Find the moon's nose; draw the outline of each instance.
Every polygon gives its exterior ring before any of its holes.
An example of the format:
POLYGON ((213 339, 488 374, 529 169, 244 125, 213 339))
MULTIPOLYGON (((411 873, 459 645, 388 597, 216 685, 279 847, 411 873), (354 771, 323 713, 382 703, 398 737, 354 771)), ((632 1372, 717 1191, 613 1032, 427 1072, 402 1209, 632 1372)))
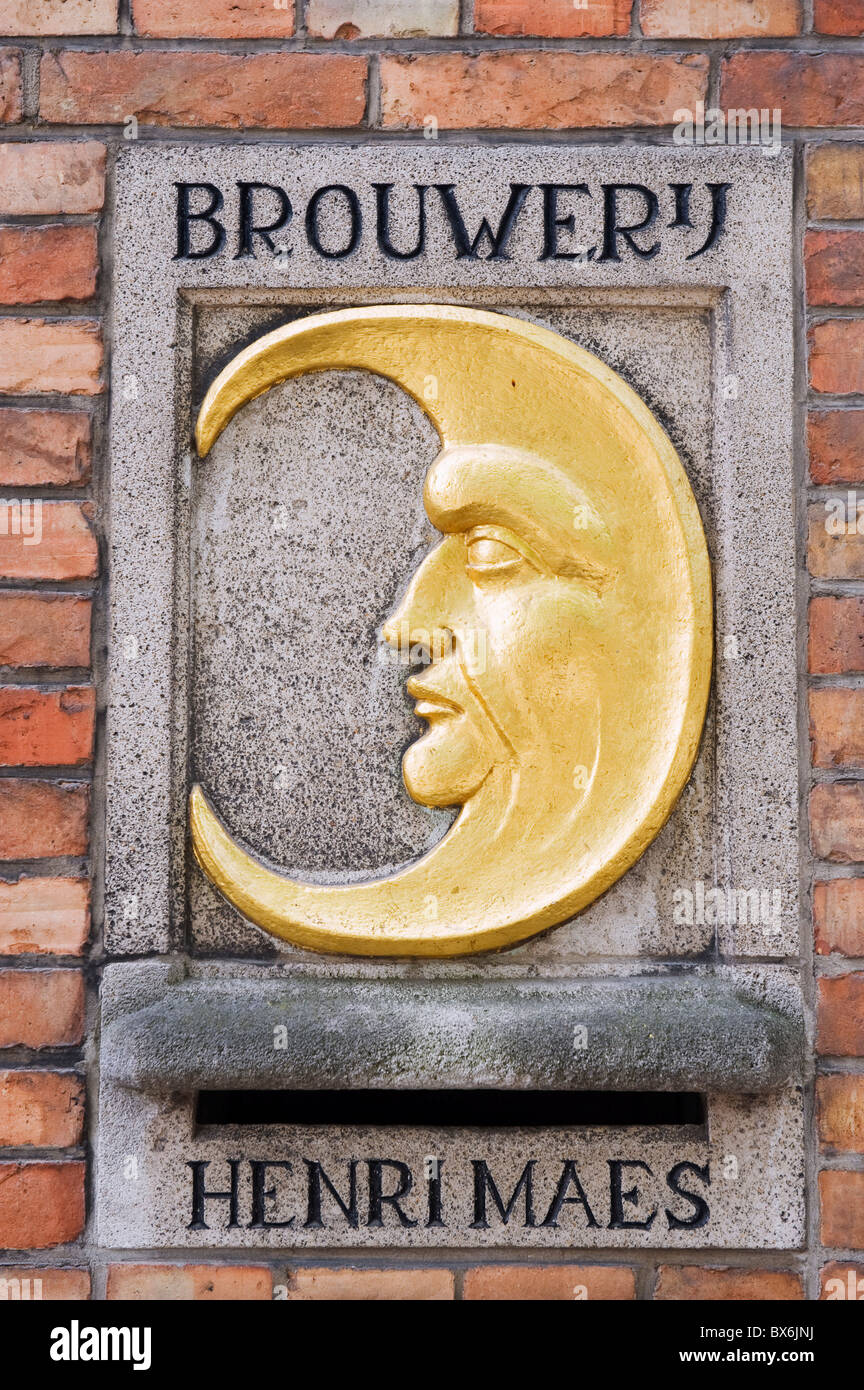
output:
POLYGON ((448 576, 450 568, 448 553, 452 546, 452 538, 447 538, 426 558, 413 577, 403 598, 397 609, 386 621, 382 629, 383 638, 390 646, 399 647, 407 642, 410 646, 416 643, 428 644, 437 632, 450 632, 454 616, 448 612, 448 576))

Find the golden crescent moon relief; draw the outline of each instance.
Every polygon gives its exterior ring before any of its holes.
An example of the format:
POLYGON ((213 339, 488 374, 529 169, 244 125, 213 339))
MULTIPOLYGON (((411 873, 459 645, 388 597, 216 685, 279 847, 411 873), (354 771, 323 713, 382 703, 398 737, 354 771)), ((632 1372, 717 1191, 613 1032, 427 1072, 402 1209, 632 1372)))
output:
POLYGON ((189 813, 195 857, 211 882, 242 915, 270 934, 312 951, 370 956, 454 957, 511 945, 573 917, 619 879, 659 833, 690 773, 701 737, 710 683, 712 643, 710 566, 699 514, 685 471, 667 435, 639 397, 606 364, 552 331, 503 314, 451 306, 387 305, 316 314, 269 333, 239 353, 214 381, 200 409, 195 439, 202 458, 242 405, 284 380, 312 371, 351 369, 375 372, 405 389, 432 421, 443 445, 424 481, 425 512, 443 537, 418 568, 382 632, 386 643, 421 647, 429 659, 406 687, 428 729, 405 753, 401 770, 410 795, 420 804, 462 808, 434 849, 386 877, 343 885, 311 884, 267 867, 230 835, 200 785, 191 791, 189 813))

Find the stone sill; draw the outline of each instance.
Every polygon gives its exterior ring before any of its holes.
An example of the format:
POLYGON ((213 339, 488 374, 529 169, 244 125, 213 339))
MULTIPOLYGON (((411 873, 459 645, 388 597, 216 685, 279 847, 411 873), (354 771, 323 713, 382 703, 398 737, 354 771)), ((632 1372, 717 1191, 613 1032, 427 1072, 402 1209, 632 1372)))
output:
POLYGON ((102 1076, 120 1085, 157 1094, 188 1093, 203 1089, 360 1089, 691 1090, 751 1094, 773 1091, 800 1076, 804 1026, 799 1011, 766 1003, 747 983, 711 974, 566 980, 510 980, 324 979, 306 975, 277 980, 187 979, 171 983, 161 971, 157 989, 121 991, 102 1036, 102 1076))

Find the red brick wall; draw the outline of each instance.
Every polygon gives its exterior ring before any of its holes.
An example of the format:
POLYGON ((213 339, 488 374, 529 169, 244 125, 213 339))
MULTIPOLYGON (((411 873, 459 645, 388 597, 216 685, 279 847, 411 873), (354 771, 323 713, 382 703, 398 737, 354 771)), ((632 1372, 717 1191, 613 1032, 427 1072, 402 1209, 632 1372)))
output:
POLYGON ((799 1298, 831 1295, 832 1281, 864 1273, 864 533, 827 534, 824 500, 864 486, 864 2, 855 0, 590 0, 581 8, 566 0, 394 0, 386 34, 364 33, 360 5, 340 0, 0 0, 0 403, 0 481, 7 515, 0 544, 0 1172, 0 1277, 40 1278, 43 1297, 89 1297, 116 1298, 270 1298, 372 1298, 799 1298), (599 130, 646 131, 670 140, 672 112, 701 100, 731 106, 780 108, 784 132, 801 150, 798 196, 801 210, 800 447, 810 469, 800 497, 802 593, 810 589, 801 632, 802 702, 809 706, 812 760, 802 856, 812 867, 817 1074, 812 1104, 812 1239, 806 1252, 740 1253, 698 1265, 616 1254, 577 1267, 543 1255, 385 1267, 380 1256, 344 1265, 117 1264, 106 1270, 88 1242, 83 1045, 99 964, 98 910, 91 933, 89 866, 98 871, 98 793, 101 744, 105 370, 102 319, 110 301, 109 235, 102 221, 106 169, 136 117, 140 138, 159 139, 170 131, 351 133, 417 130, 432 116, 441 131, 554 132, 557 139, 591 140, 599 130), (41 539, 31 542, 37 502, 41 539))

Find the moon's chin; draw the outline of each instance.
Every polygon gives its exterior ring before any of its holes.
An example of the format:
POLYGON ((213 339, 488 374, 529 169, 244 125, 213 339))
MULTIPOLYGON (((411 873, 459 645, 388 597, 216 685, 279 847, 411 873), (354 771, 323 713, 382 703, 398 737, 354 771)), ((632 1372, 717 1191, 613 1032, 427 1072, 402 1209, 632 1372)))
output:
POLYGON ((455 728, 449 719, 445 724, 433 728, 406 751, 402 764, 403 779, 410 795, 417 803, 433 807, 450 807, 463 804, 479 790, 490 770, 487 757, 482 757, 472 737, 455 728))

